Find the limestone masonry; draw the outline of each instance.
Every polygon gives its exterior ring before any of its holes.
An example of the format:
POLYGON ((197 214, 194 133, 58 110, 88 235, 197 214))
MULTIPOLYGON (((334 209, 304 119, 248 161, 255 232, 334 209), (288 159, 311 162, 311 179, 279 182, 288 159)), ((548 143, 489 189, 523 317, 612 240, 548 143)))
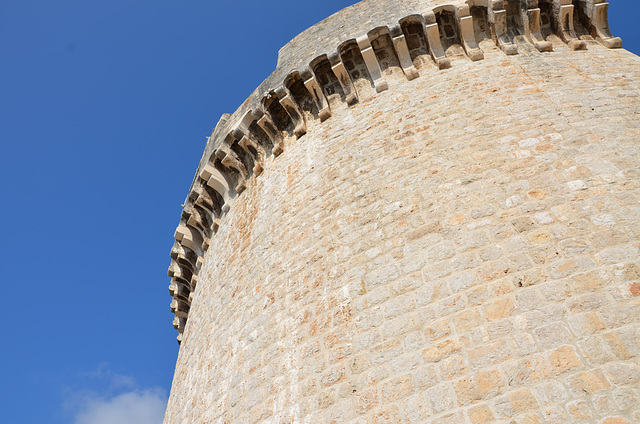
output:
POLYGON ((164 424, 309 423, 559 424, 564 423, 615 424, 640 423, 640 60, 608 31, 608 3, 601 0, 365 0, 332 16, 296 37, 280 51, 277 68, 233 114, 223 116, 210 137, 186 201, 171 254, 171 305, 181 345, 164 424))

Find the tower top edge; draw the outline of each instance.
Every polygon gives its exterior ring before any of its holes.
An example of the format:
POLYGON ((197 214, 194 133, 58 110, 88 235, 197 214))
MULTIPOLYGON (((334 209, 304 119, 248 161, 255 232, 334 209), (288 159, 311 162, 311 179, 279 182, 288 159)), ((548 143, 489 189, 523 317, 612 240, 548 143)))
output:
MULTIPOLYGON (((358 38, 377 28, 397 26, 400 21, 410 16, 420 16, 435 12, 439 9, 449 8, 453 11, 460 7, 482 6, 489 7, 489 3, 504 0, 363 0, 338 11, 300 33, 279 49, 276 68, 227 119, 220 119, 212 132, 200 162, 194 181, 198 180, 197 175, 215 149, 218 140, 231 130, 238 120, 260 108, 263 100, 268 94, 279 88, 290 74, 310 70, 310 64, 319 57, 335 53, 341 45, 358 38)), ((605 0, 586 0, 596 2, 605 0)))
MULTIPOLYGON (((608 4, 607 0, 363 0, 337 12, 305 30, 296 36, 279 50, 276 68, 227 119, 220 119, 210 136, 196 173, 195 181, 200 170, 225 135, 234 130, 239 121, 263 107, 263 100, 271 93, 284 86, 285 80, 292 74, 313 74, 312 64, 320 58, 339 53, 340 47, 364 37, 378 29, 383 28, 389 31, 399 27, 401 22, 411 18, 416 18, 427 24, 436 24, 434 15, 444 10, 454 13, 459 20, 460 16, 468 16, 470 9, 474 7, 484 8, 490 15, 489 20, 493 19, 495 9, 504 11, 506 4, 511 1, 518 4, 525 10, 539 7, 541 3, 547 3, 558 9, 576 3, 582 5, 578 8, 592 21, 594 31, 604 27, 604 34, 598 34, 598 42, 603 38, 615 39, 620 44, 613 47, 621 47, 622 43, 619 38, 612 37, 609 32, 607 16, 597 16, 596 9, 607 10, 608 4)), ((490 30, 496 39, 495 27, 490 30)), ((510 53, 500 45, 505 52, 510 53)))
MULTIPOLYGON (((365 34, 372 29, 382 27, 395 25, 403 18, 412 14, 419 14, 442 5, 449 5, 454 7, 467 4, 467 0, 362 0, 335 13, 302 32, 295 37, 279 50, 277 68, 290 68, 298 62, 310 62, 318 56, 324 54, 345 42, 358 36, 365 34)), ((483 3, 486 7, 487 0, 475 3, 483 3)))
POLYGON ((171 309, 175 315, 174 326, 182 336, 204 256, 224 217, 239 197, 262 172, 271 159, 277 158, 285 149, 285 141, 291 137, 300 138, 306 134, 307 118, 323 121, 333 116, 329 96, 339 91, 341 101, 351 107, 358 103, 363 93, 380 93, 390 88, 382 71, 382 58, 393 56, 408 82, 421 76, 414 62, 408 39, 417 37, 420 47, 411 47, 439 70, 453 67, 447 47, 456 45, 457 55, 474 62, 484 60, 483 42, 489 51, 500 51, 505 55, 519 55, 519 49, 542 55, 554 52, 554 46, 572 50, 613 49, 622 47, 622 41, 610 33, 608 22, 608 2, 601 0, 363 0, 336 13, 301 33, 280 49, 277 67, 234 112, 222 116, 208 139, 186 199, 171 254, 169 291, 173 299, 171 309), (358 88, 355 81, 366 79, 371 86, 358 88), (547 29, 542 30, 543 14, 547 29))

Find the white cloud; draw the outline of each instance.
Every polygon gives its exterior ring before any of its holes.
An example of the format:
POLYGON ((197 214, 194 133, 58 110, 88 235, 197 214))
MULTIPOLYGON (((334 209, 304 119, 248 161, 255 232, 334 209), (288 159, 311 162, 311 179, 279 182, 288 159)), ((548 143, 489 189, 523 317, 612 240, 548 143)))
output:
POLYGON ((161 424, 166 406, 167 402, 167 397, 162 389, 149 389, 147 390, 141 390, 125 393, 109 398, 85 397, 84 404, 77 412, 73 422, 75 424, 161 424))
POLYGON ((136 387, 136 382, 134 378, 130 376, 116 373, 112 371, 107 363, 101 363, 95 371, 83 374, 84 376, 94 380, 105 381, 109 383, 108 390, 115 390, 132 389, 136 387))

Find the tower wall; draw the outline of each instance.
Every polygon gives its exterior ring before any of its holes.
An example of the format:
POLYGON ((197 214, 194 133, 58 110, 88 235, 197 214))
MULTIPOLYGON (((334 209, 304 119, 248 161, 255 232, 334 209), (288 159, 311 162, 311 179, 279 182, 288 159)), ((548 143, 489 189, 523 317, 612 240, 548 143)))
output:
POLYGON ((575 2, 585 9, 568 39, 554 22, 565 2, 527 4, 514 16, 508 2, 475 2, 384 2, 370 22, 363 19, 378 2, 366 1, 348 8, 297 37, 280 52, 279 68, 235 114, 223 117, 211 138, 188 197, 172 255, 172 303, 181 346, 165 422, 170 423, 623 423, 640 422, 640 119, 640 58, 618 47, 619 40, 589 26, 601 2, 575 2), (299 59, 305 65, 292 72, 296 49, 351 16, 355 33, 338 36, 333 52, 314 50, 320 59, 299 59), (531 18, 519 33, 500 28, 502 16, 531 18), (535 36, 535 16, 544 24, 544 13, 554 19, 535 36), (361 29, 378 18, 384 27, 361 29))

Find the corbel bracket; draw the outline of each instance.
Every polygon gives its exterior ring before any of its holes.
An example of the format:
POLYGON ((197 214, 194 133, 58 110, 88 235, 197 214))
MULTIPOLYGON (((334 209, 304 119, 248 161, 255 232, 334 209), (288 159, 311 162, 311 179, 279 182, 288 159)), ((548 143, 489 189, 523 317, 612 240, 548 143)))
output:
POLYGON ((541 11, 536 0, 528 0, 530 1, 521 3, 523 7, 521 14, 525 29, 525 34, 530 43, 534 45, 539 52, 549 52, 553 50, 552 43, 545 40, 541 32, 541 26, 540 17, 541 11))
POLYGON ((410 55, 406 40, 400 25, 396 24, 390 28, 390 33, 400 64, 407 79, 412 80, 418 77, 419 74, 412 61, 410 55))
POLYGON ((573 50, 587 50, 587 42, 579 39, 575 32, 574 25, 574 6, 571 2, 571 0, 554 0, 553 7, 553 20, 555 21, 557 28, 557 35, 573 50))
POLYGON ((423 15, 424 21, 423 20, 424 31, 432 58, 437 65, 439 69, 451 68, 451 61, 447 57, 441 42, 440 35, 435 15, 433 12, 429 12, 423 15))
POLYGON ((608 13, 609 3, 601 0, 592 0, 593 2, 590 17, 596 40, 606 47, 611 49, 616 48, 622 48, 622 40, 618 37, 613 36, 610 31, 608 19, 608 13))
POLYGON ((328 101, 319 85, 315 76, 311 70, 308 68, 300 72, 306 88, 311 95, 318 108, 320 121, 323 121, 327 119, 331 116, 331 110, 328 101))
POLYGON ((291 118, 295 125, 294 132, 295 136, 298 138, 302 137, 307 131, 305 118, 301 109, 287 88, 282 86, 275 90, 275 92, 281 105, 291 118))
POLYGON ((473 19, 470 14, 470 10, 468 5, 457 6, 456 12, 460 28, 460 38, 468 57, 473 61, 481 60, 484 59, 484 54, 477 44, 475 37, 473 26, 473 19))
POLYGON ((388 89, 388 84, 383 75, 376 56, 371 44, 370 38, 366 34, 357 38, 356 40, 368 71, 373 81, 375 88, 378 93, 388 89))
POLYGON ((502 49, 505 54, 510 55, 518 54, 517 46, 511 41, 507 35, 507 14, 504 8, 503 0, 490 0, 488 11, 488 19, 494 40, 498 46, 502 49))
POLYGON ((358 96, 356 90, 346 69, 338 53, 334 51, 334 53, 328 56, 331 68, 338 80, 345 94, 347 104, 350 106, 358 102, 358 96))

